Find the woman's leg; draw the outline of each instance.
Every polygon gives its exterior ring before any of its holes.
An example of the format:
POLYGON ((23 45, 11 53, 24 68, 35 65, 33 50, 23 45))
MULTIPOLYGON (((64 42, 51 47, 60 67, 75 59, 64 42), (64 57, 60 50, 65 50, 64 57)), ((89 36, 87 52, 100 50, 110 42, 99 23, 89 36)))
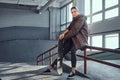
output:
MULTIPOLYGON (((64 59, 62 58, 71 50, 71 46, 72 42, 71 39, 67 40, 61 39, 63 40, 59 40, 58 45, 58 55, 59 59, 60 59, 64 59)), ((49 70, 53 70, 51 69, 55 67, 57 63, 57 59, 55 59, 55 60, 48 68, 49 70)), ((62 60, 61 61, 62 64, 62 60)))
POLYGON ((71 62, 72 68, 72 72, 75 73, 76 69, 76 48, 73 46, 72 45, 71 52, 71 62))

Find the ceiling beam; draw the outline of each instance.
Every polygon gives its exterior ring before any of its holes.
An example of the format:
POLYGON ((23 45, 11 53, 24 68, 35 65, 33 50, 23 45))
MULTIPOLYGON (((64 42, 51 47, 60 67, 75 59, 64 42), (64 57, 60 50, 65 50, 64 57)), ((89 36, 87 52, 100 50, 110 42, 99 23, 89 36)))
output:
POLYGON ((51 3, 52 3, 56 0, 49 0, 46 4, 39 9, 38 12, 41 13, 47 9, 51 3))

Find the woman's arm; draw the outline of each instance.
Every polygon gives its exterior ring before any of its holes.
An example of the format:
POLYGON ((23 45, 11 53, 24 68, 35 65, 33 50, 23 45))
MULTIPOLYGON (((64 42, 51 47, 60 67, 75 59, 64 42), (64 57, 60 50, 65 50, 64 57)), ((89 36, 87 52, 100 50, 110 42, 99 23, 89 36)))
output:
POLYGON ((62 34, 66 35, 69 31, 67 28, 62 34))
POLYGON ((60 40, 64 38, 64 37, 69 31, 67 28, 59 37, 60 40))

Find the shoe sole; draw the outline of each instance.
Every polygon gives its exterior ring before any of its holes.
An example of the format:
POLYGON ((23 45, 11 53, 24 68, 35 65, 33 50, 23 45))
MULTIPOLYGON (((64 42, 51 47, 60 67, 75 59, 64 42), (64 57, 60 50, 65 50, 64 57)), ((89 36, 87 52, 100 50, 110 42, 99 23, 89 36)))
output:
POLYGON ((74 79, 74 77, 67 77, 67 79, 74 79))

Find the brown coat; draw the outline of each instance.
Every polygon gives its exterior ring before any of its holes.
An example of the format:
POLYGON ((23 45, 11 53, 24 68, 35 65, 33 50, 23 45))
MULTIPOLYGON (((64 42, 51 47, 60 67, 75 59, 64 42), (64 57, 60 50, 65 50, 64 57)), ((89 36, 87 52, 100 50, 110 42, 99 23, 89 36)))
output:
POLYGON ((72 22, 71 23, 67 29, 69 29, 69 32, 65 35, 65 39, 67 39, 71 38, 73 42, 74 46, 75 44, 76 49, 81 49, 86 45, 88 44, 88 27, 86 21, 87 18, 83 15, 78 15, 77 17, 73 18, 72 22))

